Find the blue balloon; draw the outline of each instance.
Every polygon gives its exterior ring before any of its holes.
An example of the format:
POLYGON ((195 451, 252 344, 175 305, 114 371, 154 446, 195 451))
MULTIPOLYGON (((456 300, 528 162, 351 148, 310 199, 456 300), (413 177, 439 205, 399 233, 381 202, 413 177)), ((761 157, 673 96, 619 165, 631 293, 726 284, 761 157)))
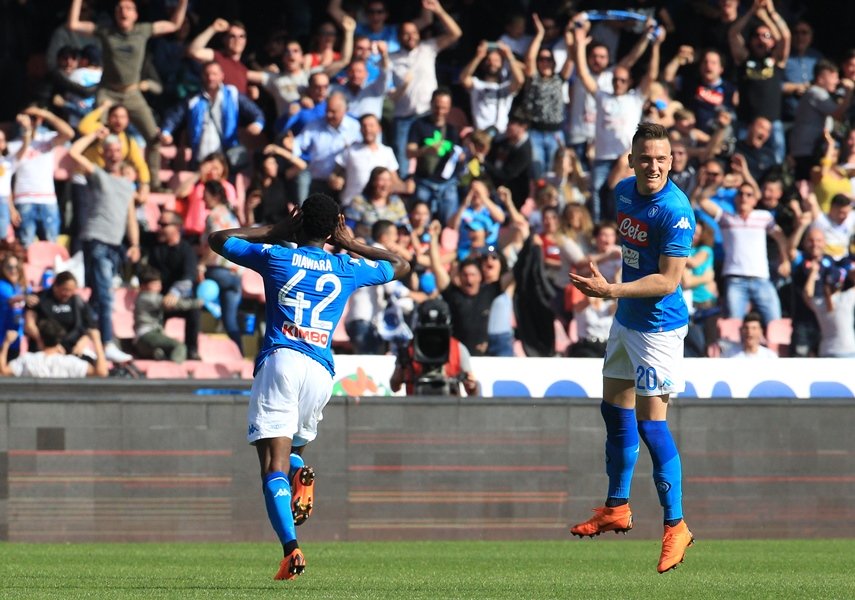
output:
POLYGON ((222 312, 219 302, 219 286, 215 280, 206 279, 197 285, 196 293, 196 297, 204 301, 204 306, 215 318, 220 319, 222 312))
POLYGON ((434 290, 436 290, 436 281, 435 276, 432 272, 426 271, 420 276, 419 281, 419 286, 422 292, 429 294, 433 293, 434 290))

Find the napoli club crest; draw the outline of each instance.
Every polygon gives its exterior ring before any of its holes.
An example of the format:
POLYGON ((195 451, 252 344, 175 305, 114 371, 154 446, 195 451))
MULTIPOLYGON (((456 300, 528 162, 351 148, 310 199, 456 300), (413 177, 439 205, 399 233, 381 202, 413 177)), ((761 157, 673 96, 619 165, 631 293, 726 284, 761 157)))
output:
POLYGON ((649 218, 653 218, 657 215, 659 211, 659 207, 657 206, 653 206, 648 210, 647 215, 649 218))

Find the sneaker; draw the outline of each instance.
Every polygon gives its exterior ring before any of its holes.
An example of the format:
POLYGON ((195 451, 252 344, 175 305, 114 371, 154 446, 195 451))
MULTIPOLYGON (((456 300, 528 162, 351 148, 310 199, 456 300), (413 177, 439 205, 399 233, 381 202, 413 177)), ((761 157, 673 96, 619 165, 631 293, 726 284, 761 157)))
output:
POLYGON ((593 509, 595 515, 588 520, 572 527, 570 531, 573 535, 580 537, 586 536, 593 537, 605 532, 612 531, 616 533, 625 533, 632 529, 633 525, 632 516, 629 504, 612 507, 605 506, 593 509))
POLYGON ((684 520, 672 527, 665 525, 662 546, 662 550, 657 569, 660 574, 677 567, 684 559, 686 550, 689 546, 693 545, 694 539, 684 520))
POLYGON ((312 513, 314 493, 314 481, 315 477, 313 469, 307 466, 303 466, 296 472, 292 481, 292 510, 295 526, 299 526, 307 520, 312 513))
POLYGON ((133 356, 119 349, 114 342, 110 341, 104 347, 105 356, 107 360, 116 363, 123 363, 130 362, 133 358, 133 356))
POLYGON ((289 554, 289 555, 282 559, 279 568, 273 580, 292 580, 304 572, 306 565, 306 561, 302 552, 298 547, 289 554))

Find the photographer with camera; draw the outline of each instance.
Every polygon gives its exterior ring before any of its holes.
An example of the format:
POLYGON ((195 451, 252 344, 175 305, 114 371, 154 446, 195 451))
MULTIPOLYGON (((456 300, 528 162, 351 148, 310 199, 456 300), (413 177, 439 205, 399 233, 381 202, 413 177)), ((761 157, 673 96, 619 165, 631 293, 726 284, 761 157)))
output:
POLYGON ((467 396, 479 394, 479 385, 472 372, 469 352, 463 344, 451 335, 451 316, 449 308, 445 301, 439 298, 424 301, 417 309, 417 316, 412 340, 397 353, 395 368, 390 379, 390 389, 396 393, 404 384, 407 395, 460 395, 461 382, 467 396))

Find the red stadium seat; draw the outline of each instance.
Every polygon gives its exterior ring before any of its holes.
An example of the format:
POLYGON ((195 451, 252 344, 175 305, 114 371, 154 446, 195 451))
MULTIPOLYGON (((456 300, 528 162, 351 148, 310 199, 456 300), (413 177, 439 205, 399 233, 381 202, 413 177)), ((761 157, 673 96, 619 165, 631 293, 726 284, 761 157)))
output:
POLYGON ((240 368, 236 369, 229 365, 219 362, 215 363, 194 361, 188 361, 183 365, 189 376, 195 379, 235 379, 240 377, 240 368))
POLYGON ((265 302, 264 287, 264 282, 262 276, 256 272, 250 269, 244 269, 242 276, 242 284, 243 298, 265 302))
POLYGON ((792 321, 788 318, 783 318, 770 321, 767 327, 767 344, 769 348, 777 352, 781 356, 787 356, 789 353, 789 347, 791 343, 792 331, 792 321))
POLYGON ((718 320, 718 329, 720 338, 732 341, 737 343, 741 341, 740 329, 742 324, 742 320, 737 318, 726 318, 718 320))
POLYGON ((39 267, 43 273, 45 268, 54 268, 56 256, 64 260, 69 260, 69 253, 65 247, 55 242, 48 241, 36 240, 27 248, 27 253, 26 262, 34 267, 39 267))
POLYGON ((209 363, 215 363, 235 361, 241 361, 243 357, 236 344, 230 338, 213 335, 199 334, 199 352, 203 361, 209 363))
POLYGON ((168 361, 152 361, 145 372, 147 377, 151 379, 187 379, 188 372, 183 364, 179 364, 168 361))

